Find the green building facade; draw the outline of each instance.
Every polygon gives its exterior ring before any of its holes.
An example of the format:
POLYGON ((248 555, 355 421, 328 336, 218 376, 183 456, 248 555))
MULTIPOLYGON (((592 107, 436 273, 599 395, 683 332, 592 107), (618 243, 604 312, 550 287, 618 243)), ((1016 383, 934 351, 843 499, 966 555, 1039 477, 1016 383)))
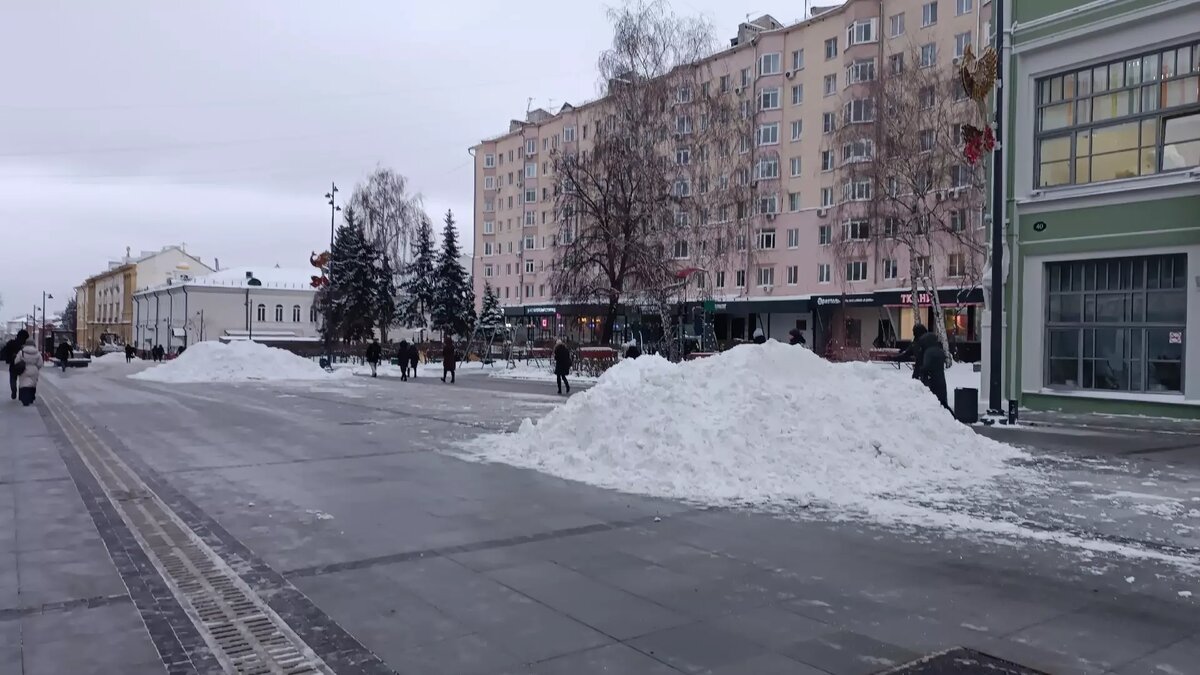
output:
POLYGON ((1006 305, 1003 383, 1006 396, 1032 409, 1200 418, 1200 0, 1005 0, 1010 41, 1005 76, 1006 305))

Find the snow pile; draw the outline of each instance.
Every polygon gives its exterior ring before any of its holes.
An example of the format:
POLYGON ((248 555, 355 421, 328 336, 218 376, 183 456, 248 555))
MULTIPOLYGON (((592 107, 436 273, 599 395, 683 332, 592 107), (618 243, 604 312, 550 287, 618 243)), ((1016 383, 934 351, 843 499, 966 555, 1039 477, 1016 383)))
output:
MULTIPOLYGON (((507 367, 505 361, 498 361, 493 369, 488 372, 489 376, 494 378, 525 381, 546 382, 554 383, 557 378, 554 374, 553 365, 549 364, 540 367, 526 362, 517 363, 515 367, 507 367)), ((573 367, 567 379, 571 382, 595 382, 598 378, 578 374, 573 367)))
POLYGON ((241 341, 225 344, 215 341, 204 341, 188 347, 183 354, 160 365, 128 376, 133 379, 169 383, 239 382, 249 381, 320 380, 333 377, 313 361, 281 349, 269 347, 250 341, 241 341))
POLYGON ((617 490, 716 505, 746 505, 785 509, 799 505, 827 506, 886 517, 890 501, 940 502, 986 491, 1002 477, 1023 472, 1009 461, 1025 456, 1021 451, 978 435, 953 419, 921 384, 870 364, 833 364, 807 351, 772 341, 764 345, 744 345, 715 356, 676 365, 653 355, 623 361, 607 371, 590 390, 578 394, 537 422, 526 419, 516 433, 485 436, 467 446, 475 460, 503 462, 617 490))
MULTIPOLYGON (((123 352, 113 352, 104 354, 100 356, 92 358, 90 368, 107 368, 126 364, 126 358, 123 352)), ((140 363, 141 360, 134 356, 131 363, 140 363)))

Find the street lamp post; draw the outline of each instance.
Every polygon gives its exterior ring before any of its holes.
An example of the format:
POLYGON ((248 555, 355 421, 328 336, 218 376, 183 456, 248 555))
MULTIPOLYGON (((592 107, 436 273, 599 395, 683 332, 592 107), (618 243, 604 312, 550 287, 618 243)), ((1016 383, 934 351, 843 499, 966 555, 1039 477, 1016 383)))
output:
POLYGON ((991 249, 990 326, 989 383, 988 414, 998 416, 1002 414, 1002 378, 1004 310, 1002 306, 1004 299, 1004 256, 1003 251, 1005 223, 1005 170, 1003 148, 1003 134, 1004 110, 1007 103, 1003 94, 1005 84, 1003 80, 1005 53, 1005 0, 996 0, 995 5, 994 49, 997 57, 996 85, 994 95, 995 147, 993 151, 991 209, 991 249))
POLYGON ((247 311, 247 318, 248 340, 253 341, 253 308, 250 303, 250 291, 251 287, 261 286, 261 281, 252 275, 246 277, 246 288, 245 303, 247 311))
MULTIPOLYGON (((42 301, 41 305, 42 309, 42 320, 40 325, 36 327, 37 329, 38 341, 37 343, 39 351, 44 351, 46 347, 44 331, 45 333, 46 315, 46 299, 53 299, 53 295, 43 291, 42 294, 42 301)), ((36 319, 36 308, 35 310, 35 321, 36 319)))
POLYGON ((325 287, 325 330, 326 356, 328 364, 332 368, 333 364, 332 343, 332 299, 330 295, 333 277, 333 254, 335 239, 335 228, 336 212, 342 209, 334 203, 338 190, 336 184, 331 182, 331 190, 325 194, 330 208, 330 224, 329 259, 327 272, 327 283, 325 287))

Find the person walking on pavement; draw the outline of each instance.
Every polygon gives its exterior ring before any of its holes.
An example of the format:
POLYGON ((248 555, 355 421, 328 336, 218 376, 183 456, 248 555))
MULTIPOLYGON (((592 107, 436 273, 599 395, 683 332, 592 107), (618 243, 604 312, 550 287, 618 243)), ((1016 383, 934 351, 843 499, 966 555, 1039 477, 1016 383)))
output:
POLYGON ((407 356, 412 372, 412 376, 415 380, 417 373, 420 357, 420 351, 418 343, 415 341, 409 346, 409 350, 407 356))
POLYGON ((18 375, 14 368, 14 361, 16 357, 21 351, 29 337, 29 333, 24 329, 20 329, 14 338, 6 342, 2 349, 0 347, 0 359, 4 364, 8 366, 9 382, 11 391, 11 399, 15 401, 18 397, 18 375))
POLYGON ((124 351, 127 363, 131 363, 135 354, 135 350, 134 345, 128 344, 124 346, 124 351))
POLYGON ((554 371, 559 395, 564 394, 564 386, 567 394, 570 394, 570 387, 567 378, 571 365, 571 356, 569 351, 565 344, 560 340, 556 340, 556 344, 553 352, 554 362, 554 371))
POLYGON ((396 352, 397 358, 397 362, 401 370, 401 381, 408 381, 409 363, 409 343, 403 339, 398 343, 396 352))
POLYGON ((925 335, 932 336, 932 340, 926 340, 927 344, 922 353, 921 380, 936 397, 944 409, 951 410, 948 404, 947 385, 945 377, 946 355, 944 348, 934 332, 930 331, 925 335))
POLYGON ((456 353, 454 344, 451 335, 444 336, 442 351, 443 369, 442 381, 445 382, 447 374, 449 374, 451 384, 455 383, 456 357, 456 353))
POLYGON ((55 358, 57 359, 62 370, 65 373, 72 355, 73 351, 70 344, 65 340, 57 346, 55 353, 55 358))
POLYGON ((377 377, 377 370, 382 354, 382 348, 377 338, 373 338, 371 343, 367 346, 365 356, 371 370, 371 375, 373 378, 377 377))
POLYGON ((41 369, 44 365, 44 360, 36 345, 26 342, 14 358, 13 367, 17 371, 18 377, 17 390, 19 399, 24 406, 29 407, 36 399, 36 390, 40 376, 41 369))

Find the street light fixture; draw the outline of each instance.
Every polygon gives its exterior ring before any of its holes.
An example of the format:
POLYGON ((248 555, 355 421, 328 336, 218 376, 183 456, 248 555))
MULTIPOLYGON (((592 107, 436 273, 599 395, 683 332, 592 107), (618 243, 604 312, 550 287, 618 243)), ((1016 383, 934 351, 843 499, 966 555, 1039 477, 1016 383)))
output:
POLYGON ((245 302, 247 314, 247 320, 248 340, 252 341, 253 335, 253 309, 250 303, 250 291, 251 287, 257 287, 261 286, 261 281, 255 277, 251 273, 247 273, 246 282, 246 289, 245 302))
POLYGON ((331 183, 331 190, 324 195, 330 208, 330 223, 329 260, 326 271, 327 281, 325 288, 326 295, 325 310, 325 331, 326 353, 327 362, 331 368, 333 364, 331 319, 332 315, 332 301, 328 295, 331 291, 333 276, 333 255, 335 236, 335 227, 336 213, 342 209, 336 205, 335 200, 338 189, 335 183, 331 183))
POLYGON ((44 351, 46 347, 44 332, 45 332, 46 316, 46 300, 55 298, 53 295, 43 291, 42 294, 42 321, 37 327, 38 342, 37 343, 39 351, 44 351))

